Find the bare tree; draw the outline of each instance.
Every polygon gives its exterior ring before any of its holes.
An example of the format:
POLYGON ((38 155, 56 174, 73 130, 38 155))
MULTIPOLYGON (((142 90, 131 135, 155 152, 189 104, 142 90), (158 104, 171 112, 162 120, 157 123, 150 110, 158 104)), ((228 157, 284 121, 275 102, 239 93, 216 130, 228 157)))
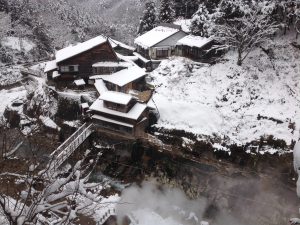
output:
POLYGON ((238 56, 237 65, 242 65, 243 62, 247 57, 252 50, 258 45, 264 42, 272 35, 277 31, 278 25, 270 21, 270 17, 262 14, 258 11, 254 11, 240 18, 236 18, 228 21, 223 24, 215 26, 215 31, 214 39, 222 43, 228 48, 233 48, 237 50, 238 56))
POLYGON ((26 188, 18 191, 18 197, 14 198, 3 193, 0 193, 0 205, 5 216, 11 225, 46 224, 70 224, 77 216, 76 214, 91 204, 100 203, 103 198, 95 191, 101 184, 91 184, 87 183, 88 179, 98 160, 100 154, 98 154, 95 160, 88 160, 89 151, 87 151, 82 159, 76 163, 74 167, 71 170, 64 174, 52 170, 54 159, 51 161, 45 169, 37 173, 38 164, 36 163, 29 166, 24 182, 26 188), (76 199, 78 195, 82 196, 87 199, 86 204, 82 205, 77 204, 76 199))

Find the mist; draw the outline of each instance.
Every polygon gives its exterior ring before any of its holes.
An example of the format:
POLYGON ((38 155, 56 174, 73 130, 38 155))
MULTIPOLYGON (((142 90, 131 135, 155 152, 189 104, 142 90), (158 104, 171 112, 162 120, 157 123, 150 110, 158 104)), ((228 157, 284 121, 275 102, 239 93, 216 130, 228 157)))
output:
MULTIPOLYGON (((155 180, 151 180, 149 181, 145 181, 139 186, 135 184, 123 191, 121 197, 121 204, 118 205, 116 211, 118 219, 118 224, 121 224, 125 216, 129 216, 131 220, 135 220, 135 224, 146 225, 150 224, 161 225, 179 225, 183 224, 188 225, 193 225, 200 224, 206 225, 209 220, 203 217, 211 207, 207 198, 201 198, 194 200, 189 199, 183 191, 177 188, 170 188, 166 186, 158 184, 155 180)), ((222 213, 219 213, 218 218, 216 218, 214 224, 231 225, 240 224, 233 218, 222 213)))
POLYGON ((210 178, 208 183, 206 179, 199 182, 199 187, 204 185, 208 188, 203 194, 203 196, 195 200, 189 199, 184 192, 180 189, 158 184, 155 180, 145 181, 141 185, 133 184, 122 192, 121 197, 121 204, 118 205, 116 211, 118 219, 118 224, 122 224, 123 219, 126 215, 137 224, 142 225, 154 224, 157 225, 206 225, 205 221, 212 225, 271 225, 288 224, 289 217, 295 212, 297 212, 297 207, 294 205, 297 201, 296 197, 292 195, 292 192, 281 192, 282 189, 272 183, 266 183, 258 179, 253 179, 237 178, 233 180, 218 176, 210 178))

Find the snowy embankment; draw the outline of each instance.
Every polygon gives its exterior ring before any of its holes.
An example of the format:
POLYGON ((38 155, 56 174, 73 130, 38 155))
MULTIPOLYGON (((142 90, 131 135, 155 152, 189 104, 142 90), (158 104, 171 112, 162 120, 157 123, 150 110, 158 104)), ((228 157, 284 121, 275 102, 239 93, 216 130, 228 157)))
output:
POLYGON ((286 37, 282 37, 287 40, 276 40, 264 45, 264 52, 260 47, 253 51, 241 67, 236 65, 236 56, 235 52, 230 52, 218 63, 213 66, 196 63, 188 59, 176 57, 162 62, 159 68, 152 72, 153 82, 156 87, 156 93, 153 98, 158 107, 161 116, 157 126, 170 129, 184 130, 202 136, 219 137, 225 144, 245 144, 258 139, 262 136, 272 135, 277 139, 285 140, 288 146, 292 140, 298 140, 299 136, 300 114, 300 50, 292 46, 286 37))

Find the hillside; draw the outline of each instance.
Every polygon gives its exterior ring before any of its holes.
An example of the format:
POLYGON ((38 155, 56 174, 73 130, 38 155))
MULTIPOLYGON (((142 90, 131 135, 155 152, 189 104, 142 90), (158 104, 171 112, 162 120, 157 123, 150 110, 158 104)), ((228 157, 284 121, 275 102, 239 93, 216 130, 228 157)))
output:
MULTIPOLYGON (((128 0, 124 1, 108 0, 94 1, 96 0, 81 1, 67 0, 57 1, 35 0, 30 0, 25 4, 20 0, 16 0, 13 2, 6 0, 0 3, 0 22, 2 29, 0 33, 0 61, 7 63, 13 61, 5 58, 11 57, 16 58, 17 53, 9 51, 9 48, 3 49, 1 47, 11 47, 6 44, 8 41, 4 38, 10 38, 9 43, 13 39, 21 38, 36 48, 27 49, 32 51, 26 57, 31 59, 33 57, 48 56, 47 52, 52 54, 55 49, 59 49, 73 43, 80 42, 102 34, 109 36, 127 43, 131 43, 136 35, 140 15, 141 17, 144 7, 144 3, 139 0, 128 0)), ((18 48, 13 50, 23 50, 17 42, 18 48)))
POLYGON ((242 145, 267 136, 273 135, 275 139, 280 139, 285 141, 287 145, 299 138, 300 112, 300 92, 299 88, 300 82, 300 50, 292 46, 290 42, 295 41, 292 37, 283 36, 267 43, 261 48, 255 49, 241 67, 236 65, 236 52, 229 52, 216 65, 199 64, 184 58, 175 57, 162 62, 159 68, 151 73, 156 90, 154 98, 160 112, 160 118, 157 127, 171 129, 183 130, 197 134, 200 138, 206 136, 213 138, 215 143, 236 144, 242 145))

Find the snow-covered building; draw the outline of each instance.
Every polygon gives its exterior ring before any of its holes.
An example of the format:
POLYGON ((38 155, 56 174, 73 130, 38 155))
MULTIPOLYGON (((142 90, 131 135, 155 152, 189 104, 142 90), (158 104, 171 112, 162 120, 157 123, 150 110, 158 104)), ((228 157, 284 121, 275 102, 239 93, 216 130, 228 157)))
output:
POLYGON ((98 87, 105 84, 96 82, 97 86, 98 86, 97 90, 100 89, 101 91, 100 97, 90 106, 90 110, 92 115, 92 120, 96 128, 108 130, 115 132, 121 133, 127 136, 133 136, 131 137, 139 136, 143 134, 148 123, 148 115, 147 104, 137 102, 137 99, 132 96, 132 95, 120 92, 106 90, 106 92, 104 87, 98 87))
POLYGON ((208 59, 215 55, 216 53, 215 51, 211 50, 211 47, 217 43, 212 39, 198 36, 190 35, 188 35, 184 37, 177 41, 176 46, 175 53, 177 56, 181 56, 193 59, 194 60, 208 59))
MULTIPOLYGON (((187 35, 186 33, 182 31, 181 26, 176 25, 172 24, 162 24, 157 27, 136 38, 134 42, 136 46, 136 50, 138 54, 139 54, 147 60, 158 60, 167 58, 174 54, 175 48, 178 41, 179 40, 187 35)), ((146 60, 140 59, 144 62, 146 60)))
POLYGON ((67 47, 56 52, 55 56, 55 60, 47 62, 44 72, 46 73, 49 80, 53 79, 60 82, 67 81, 72 81, 80 79, 84 79, 86 83, 89 77, 96 74, 110 74, 118 71, 128 67, 130 64, 123 59, 119 57, 115 51, 117 49, 122 52, 128 51, 127 53, 133 52, 134 48, 112 39, 102 36, 97 36, 97 37, 76 45, 67 47))
POLYGON ((102 79, 105 83, 109 90, 111 90, 126 93, 130 92, 131 90, 142 91, 144 90, 145 86, 145 80, 146 74, 145 70, 137 66, 132 66, 127 68, 111 74, 109 75, 95 75, 90 77, 91 80, 95 80, 102 79))
POLYGON ((148 103, 152 96, 152 90, 147 89, 145 79, 146 74, 145 70, 136 66, 132 66, 109 75, 96 75, 89 78, 94 81, 95 87, 98 93, 98 99, 91 105, 90 110, 92 120, 96 127, 97 128, 103 130, 108 130, 115 133, 120 133, 127 136, 134 137, 143 135, 146 126, 148 125, 149 109, 148 103))

